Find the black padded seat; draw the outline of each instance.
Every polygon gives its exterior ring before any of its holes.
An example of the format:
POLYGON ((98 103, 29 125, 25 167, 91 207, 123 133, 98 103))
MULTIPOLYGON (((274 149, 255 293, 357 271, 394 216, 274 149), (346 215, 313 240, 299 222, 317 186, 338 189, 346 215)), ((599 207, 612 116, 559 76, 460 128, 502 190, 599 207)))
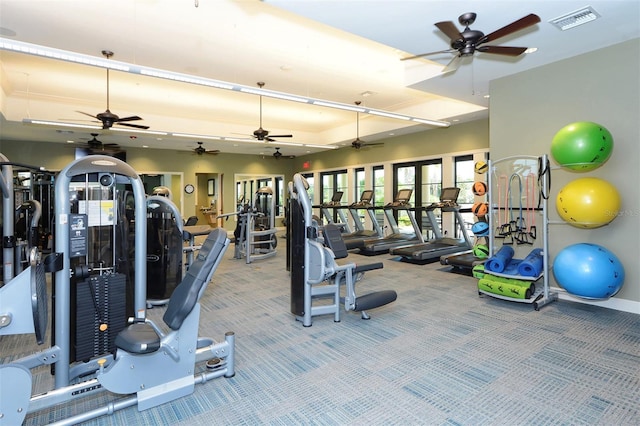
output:
MULTIPOLYGON (((178 330, 197 304, 202 290, 208 283, 227 241, 226 232, 221 228, 217 228, 209 234, 199 250, 195 260, 189 268, 184 278, 173 292, 163 317, 164 322, 173 330, 178 330)), ((141 354, 151 353, 159 349, 161 344, 161 338, 156 332, 153 326, 145 322, 139 321, 130 325, 116 336, 115 344, 118 348, 130 353, 141 354)))
MULTIPOLYGON (((327 224, 324 228, 325 245, 332 250, 336 259, 345 258, 348 256, 348 250, 347 243, 343 239, 339 228, 334 224, 327 224)), ((382 262, 374 262, 376 263, 362 264, 364 265, 357 264, 353 271, 354 273, 358 273, 378 269, 382 269, 384 265, 382 262)))
POLYGON ((143 354, 154 352, 160 348, 160 338, 152 326, 144 322, 132 323, 129 327, 128 327, 120 332, 116 337, 115 342, 116 347, 130 353, 143 354))

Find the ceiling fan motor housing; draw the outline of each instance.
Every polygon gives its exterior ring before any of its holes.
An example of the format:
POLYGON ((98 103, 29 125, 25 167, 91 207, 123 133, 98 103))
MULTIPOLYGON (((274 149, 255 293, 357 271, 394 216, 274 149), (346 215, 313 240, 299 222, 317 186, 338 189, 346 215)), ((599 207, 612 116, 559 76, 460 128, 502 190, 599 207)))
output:
POLYGON ((119 118, 118 116, 112 113, 107 109, 104 113, 100 113, 95 117, 98 118, 103 124, 103 129, 108 129, 112 127, 113 125, 119 118))
POLYGON ((472 56, 476 48, 476 43, 484 36, 483 32, 475 30, 471 30, 467 28, 461 34, 465 40, 457 40, 451 43, 451 47, 459 51, 461 56, 472 56))

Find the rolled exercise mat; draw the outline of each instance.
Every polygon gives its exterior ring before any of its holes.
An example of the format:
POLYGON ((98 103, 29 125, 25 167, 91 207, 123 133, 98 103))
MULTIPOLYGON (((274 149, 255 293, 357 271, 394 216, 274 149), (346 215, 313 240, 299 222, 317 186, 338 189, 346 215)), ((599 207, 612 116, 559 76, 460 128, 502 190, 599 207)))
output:
POLYGON ((514 256, 514 249, 509 246, 502 246, 495 255, 491 256, 485 263, 485 269, 492 272, 503 272, 506 267, 514 256))
POLYGON ((522 276, 536 277, 542 272, 543 266, 543 262, 542 249, 536 248, 531 251, 518 265, 518 274, 522 276))
POLYGON ((531 297, 532 293, 529 287, 525 287, 520 285, 501 282, 492 280, 487 278, 478 280, 478 289, 490 293, 516 299, 528 299, 531 297))
POLYGON ((493 282, 519 286, 530 290, 532 295, 535 291, 535 284, 533 281, 517 279, 518 278, 510 278, 499 276, 489 275, 485 275, 483 278, 487 279, 493 282))

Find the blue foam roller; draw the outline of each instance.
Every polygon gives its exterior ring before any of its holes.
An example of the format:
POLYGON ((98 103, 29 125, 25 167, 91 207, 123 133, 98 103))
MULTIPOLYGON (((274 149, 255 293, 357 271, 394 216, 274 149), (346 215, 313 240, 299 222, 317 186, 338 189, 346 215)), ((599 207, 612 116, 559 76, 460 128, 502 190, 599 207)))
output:
POLYGON ((502 246, 497 253, 488 259, 485 263, 485 268, 492 272, 496 272, 500 273, 504 271, 506 267, 514 256, 514 249, 509 246, 502 246))
POLYGON ((542 249, 536 248, 531 251, 518 265, 518 271, 519 275, 526 276, 534 277, 538 276, 542 272, 543 264, 543 260, 542 249))

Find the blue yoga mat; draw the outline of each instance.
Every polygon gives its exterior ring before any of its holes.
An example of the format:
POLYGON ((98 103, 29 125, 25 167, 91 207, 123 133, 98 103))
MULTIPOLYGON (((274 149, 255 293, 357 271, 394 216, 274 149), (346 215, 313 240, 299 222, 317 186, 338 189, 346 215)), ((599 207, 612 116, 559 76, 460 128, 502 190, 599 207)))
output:
POLYGON ((518 265, 518 271, 519 275, 526 276, 534 277, 538 276, 542 272, 543 266, 543 260, 542 249, 536 248, 529 253, 518 265))
POLYGON ((485 263, 485 269, 494 272, 502 273, 510 262, 514 255, 514 249, 509 246, 502 246, 495 255, 491 256, 485 263))

